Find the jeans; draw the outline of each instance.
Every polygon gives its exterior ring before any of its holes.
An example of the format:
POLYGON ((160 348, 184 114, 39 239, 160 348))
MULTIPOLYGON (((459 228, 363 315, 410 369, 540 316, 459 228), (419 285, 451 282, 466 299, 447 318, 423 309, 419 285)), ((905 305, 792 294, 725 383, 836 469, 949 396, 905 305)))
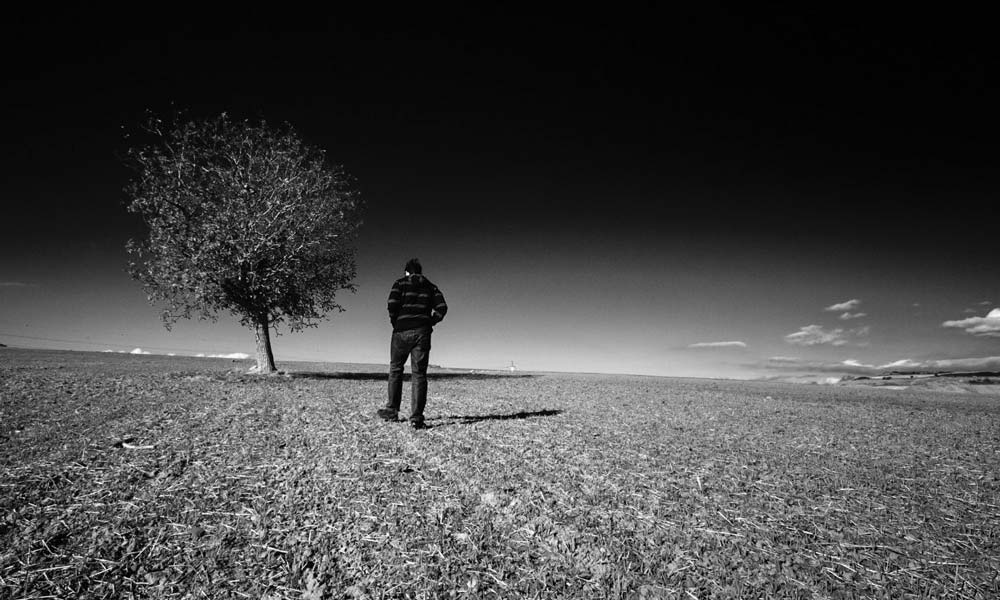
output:
POLYGON ((400 411, 404 365, 408 356, 411 364, 412 379, 411 384, 411 407, 409 419, 411 423, 423 423, 424 418, 423 414, 427 395, 427 380, 426 376, 431 346, 431 329, 428 327, 416 329, 393 332, 390 345, 390 363, 388 381, 388 403, 386 408, 394 412, 400 411))

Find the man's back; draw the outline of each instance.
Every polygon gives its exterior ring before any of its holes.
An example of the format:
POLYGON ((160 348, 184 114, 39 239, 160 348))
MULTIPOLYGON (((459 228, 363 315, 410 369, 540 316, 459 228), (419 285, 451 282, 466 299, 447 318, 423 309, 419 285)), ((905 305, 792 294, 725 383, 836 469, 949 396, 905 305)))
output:
POLYGON ((394 331, 401 331, 426 327, 431 327, 442 320, 447 311, 447 305, 441 291, 431 282, 420 273, 405 276, 395 281, 390 292, 387 305, 394 331))

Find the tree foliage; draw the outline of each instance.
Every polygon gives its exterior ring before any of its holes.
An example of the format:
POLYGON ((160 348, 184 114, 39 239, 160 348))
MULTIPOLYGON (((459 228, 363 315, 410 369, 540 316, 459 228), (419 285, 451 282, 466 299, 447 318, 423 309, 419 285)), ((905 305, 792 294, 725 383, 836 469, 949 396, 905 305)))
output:
POLYGON ((275 128, 264 122, 237 121, 224 114, 203 120, 149 118, 141 128, 151 139, 128 149, 128 159, 135 173, 125 190, 130 199, 128 211, 141 215, 148 227, 148 238, 128 241, 130 275, 142 282, 151 303, 163 305, 162 319, 168 328, 180 318, 216 318, 219 311, 227 311, 258 332, 258 366, 271 371, 274 365, 261 365, 261 334, 270 353, 268 330, 282 322, 293 332, 312 325, 331 310, 343 311, 335 298, 339 290, 352 290, 356 269, 353 241, 360 222, 361 200, 352 180, 341 167, 328 164, 324 151, 305 143, 289 125, 275 128))

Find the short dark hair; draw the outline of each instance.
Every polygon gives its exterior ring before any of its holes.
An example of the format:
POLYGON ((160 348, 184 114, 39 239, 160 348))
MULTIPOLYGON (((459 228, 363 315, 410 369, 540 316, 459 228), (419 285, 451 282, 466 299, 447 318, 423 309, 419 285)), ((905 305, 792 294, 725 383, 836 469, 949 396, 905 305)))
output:
POLYGON ((418 258, 412 258, 407 261, 404 270, 412 274, 422 274, 422 266, 418 258))

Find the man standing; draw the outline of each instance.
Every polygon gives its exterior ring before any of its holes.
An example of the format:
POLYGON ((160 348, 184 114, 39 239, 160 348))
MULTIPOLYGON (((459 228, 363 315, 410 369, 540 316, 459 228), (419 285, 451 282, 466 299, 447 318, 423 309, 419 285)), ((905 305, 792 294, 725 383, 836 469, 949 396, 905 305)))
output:
POLYGON ((443 320, 448 308, 442 293, 437 287, 422 275, 422 264, 415 257, 406 263, 403 278, 398 279, 393 285, 388 298, 387 306, 393 329, 390 348, 390 363, 388 381, 388 404, 377 412, 378 416, 388 421, 395 421, 401 404, 403 370, 406 359, 410 358, 412 376, 411 389, 411 406, 409 422, 414 429, 425 429, 423 412, 426 403, 427 389, 427 371, 433 326, 443 320))

